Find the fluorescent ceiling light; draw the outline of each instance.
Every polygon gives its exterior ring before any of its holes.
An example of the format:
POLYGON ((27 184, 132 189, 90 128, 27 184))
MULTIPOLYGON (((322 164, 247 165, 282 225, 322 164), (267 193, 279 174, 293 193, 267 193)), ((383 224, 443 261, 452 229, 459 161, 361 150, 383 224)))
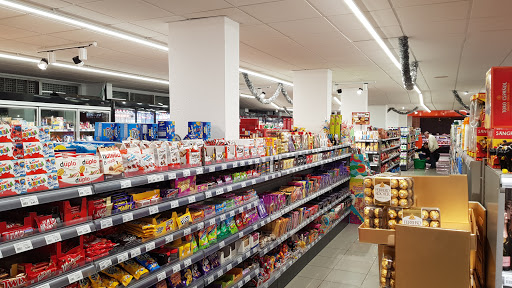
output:
POLYGON ((98 32, 104 34, 145 45, 151 47, 164 51, 168 51, 168 46, 160 44, 127 34, 123 33, 103 27, 99 25, 94 24, 80 20, 75 19, 68 16, 56 13, 48 9, 44 9, 37 7, 5 0, 0 0, 0 5, 6 6, 11 8, 36 15, 45 17, 62 22, 72 25, 98 32))
POLYGON ((255 96, 246 94, 240 94, 240 97, 247 98, 251 98, 255 99, 255 96))
POLYGON ((286 110, 293 111, 293 108, 286 108, 286 110))
POLYGON ((293 88, 293 83, 286 81, 273 77, 262 74, 252 71, 243 68, 239 68, 239 71, 243 73, 247 73, 247 74, 265 79, 276 82, 281 83, 285 85, 292 86, 293 88))
POLYGON ((336 97, 333 97, 336 102, 340 105, 342 105, 341 101, 336 97))
POLYGON ((8 59, 13 60, 21 61, 25 62, 38 63, 40 62, 40 59, 35 59, 27 57, 20 56, 14 55, 12 55, 0 53, 0 58, 8 59))
MULTIPOLYGON (((344 0, 347 5, 362 24, 371 35, 385 53, 397 68, 401 71, 401 67, 400 63, 388 47, 384 42, 364 15, 358 7, 353 0, 344 0)), ((414 89, 419 95, 420 101, 421 106, 426 110, 430 112, 430 110, 423 102, 423 97, 421 91, 415 84, 414 89)))

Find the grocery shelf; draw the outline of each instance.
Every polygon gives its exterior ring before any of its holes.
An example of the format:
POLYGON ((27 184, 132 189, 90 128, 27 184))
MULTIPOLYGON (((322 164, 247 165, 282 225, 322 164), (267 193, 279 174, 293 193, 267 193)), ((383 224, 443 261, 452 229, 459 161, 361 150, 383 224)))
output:
MULTIPOLYGON (((205 286, 210 284, 216 280, 221 277, 229 271, 259 251, 259 247, 257 246, 242 254, 239 253, 235 255, 233 253, 232 257, 234 258, 233 260, 223 264, 220 266, 210 271, 204 281, 205 286)), ((247 282, 252 278, 250 277, 247 282)))
POLYGON ((352 194, 348 193, 327 207, 321 210, 314 215, 310 216, 307 221, 305 221, 299 225, 299 226, 288 232, 271 243, 261 250, 260 251, 260 256, 262 256, 266 254, 270 251, 277 247, 280 244, 290 237, 295 234, 309 224, 320 216, 324 214, 334 207, 335 206, 346 199, 352 194))
POLYGON ((88 265, 66 272, 50 279, 46 281, 39 282, 31 286, 35 288, 58 288, 66 286, 74 283, 80 280, 96 273, 94 265, 88 263, 88 265))
POLYGON ((391 160, 392 159, 396 158, 400 156, 400 154, 399 154, 392 156, 386 159, 381 162, 383 164, 391 160))
MULTIPOLYGON (((250 159, 205 166, 160 172, 125 178, 117 180, 111 180, 95 183, 91 185, 83 185, 31 193, 2 198, 0 202, 0 212, 10 210, 75 198, 82 197, 94 194, 98 194, 159 182, 171 180, 178 178, 224 170, 267 161, 262 159, 280 156, 281 154, 274 156, 268 156, 261 158, 250 159)), ((204 196, 206 198, 222 194, 231 190, 242 189, 248 185, 252 185, 310 168, 336 161, 350 156, 351 152, 342 155, 323 160, 310 164, 300 166, 278 172, 274 172, 271 176, 267 175, 254 179, 223 186, 215 189, 215 191, 205 191, 204 196)), ((286 153, 283 155, 299 153, 318 153, 313 151, 321 152, 348 146, 341 145, 330 147, 286 153)))
POLYGON ((381 153, 384 152, 395 149, 400 148, 400 145, 398 145, 396 146, 384 149, 380 151, 381 153))
POLYGON ((393 169, 397 166, 399 166, 399 163, 396 164, 392 166, 387 169, 386 168, 386 172, 387 172, 393 169))
POLYGON ((377 151, 365 151, 366 154, 379 154, 379 152, 377 151))
POLYGON ((72 129, 51 129, 48 131, 53 132, 74 132, 74 130, 72 129))
POLYGON ((298 257, 299 258, 294 259, 289 258, 289 259, 286 264, 273 273, 267 281, 260 285, 258 285, 258 288, 267 288, 271 286, 280 276, 296 262, 300 259, 300 257, 303 255, 310 249, 320 241, 323 237, 325 235, 331 231, 333 227, 337 226, 341 221, 349 215, 350 211, 349 209, 345 209, 347 210, 340 218, 335 221, 331 227, 327 230, 325 234, 320 236, 313 242, 307 245, 303 252, 301 256, 298 257))
POLYGON ((95 227, 93 221, 88 221, 72 226, 65 226, 42 233, 38 233, 34 235, 11 241, 0 244, 0 258, 9 256, 21 253, 44 246, 72 238, 95 231, 95 227))

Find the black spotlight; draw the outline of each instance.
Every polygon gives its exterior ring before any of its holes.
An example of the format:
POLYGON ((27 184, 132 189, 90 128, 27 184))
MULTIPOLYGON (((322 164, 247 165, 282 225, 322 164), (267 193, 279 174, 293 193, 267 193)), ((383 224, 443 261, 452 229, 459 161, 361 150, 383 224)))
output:
POLYGON ((72 59, 74 63, 75 64, 79 66, 83 66, 84 64, 85 63, 81 60, 80 60, 79 56, 76 56, 72 58, 72 59))

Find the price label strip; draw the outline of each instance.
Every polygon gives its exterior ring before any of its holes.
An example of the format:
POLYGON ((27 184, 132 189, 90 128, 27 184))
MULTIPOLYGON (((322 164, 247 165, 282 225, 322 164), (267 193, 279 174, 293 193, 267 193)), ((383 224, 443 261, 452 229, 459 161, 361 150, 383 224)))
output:
POLYGON ((33 248, 32 242, 29 240, 25 240, 27 241, 23 241, 16 243, 13 245, 15 249, 16 253, 21 253, 30 250, 34 249, 33 248))
POLYGON ((68 280, 70 284, 71 284, 83 279, 82 271, 77 271, 68 275, 68 280))
POLYGON ((62 239, 60 233, 55 233, 48 235, 44 236, 47 245, 49 245, 58 242, 62 241, 62 239))
POLYGON ((21 197, 20 199, 21 205, 22 207, 26 207, 30 206, 37 205, 39 204, 37 196, 29 196, 25 197, 21 197))
MULTIPOLYGON (((79 196, 82 197, 90 195, 92 195, 92 188, 89 186, 85 187, 81 187, 77 188, 79 196)), ((123 188, 122 186, 121 188, 123 188)))

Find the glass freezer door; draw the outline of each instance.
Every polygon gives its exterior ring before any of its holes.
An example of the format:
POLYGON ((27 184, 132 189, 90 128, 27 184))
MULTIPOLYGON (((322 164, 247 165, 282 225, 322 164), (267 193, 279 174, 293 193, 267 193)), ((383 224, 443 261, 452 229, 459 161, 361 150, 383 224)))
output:
POLYGON ((37 108, 26 107, 22 106, 8 106, 0 105, 0 122, 3 124, 18 125, 37 126, 37 108))
POLYGON ((102 111, 94 110, 87 111, 79 110, 79 130, 78 139, 85 141, 93 141, 94 134, 95 130, 95 126, 97 122, 110 122, 110 112, 106 111, 102 111))
POLYGON ((41 125, 48 126, 50 127, 50 136, 53 141, 62 142, 71 142, 75 140, 76 120, 76 116, 77 110, 65 109, 54 109, 44 108, 40 107, 41 119, 41 125))

